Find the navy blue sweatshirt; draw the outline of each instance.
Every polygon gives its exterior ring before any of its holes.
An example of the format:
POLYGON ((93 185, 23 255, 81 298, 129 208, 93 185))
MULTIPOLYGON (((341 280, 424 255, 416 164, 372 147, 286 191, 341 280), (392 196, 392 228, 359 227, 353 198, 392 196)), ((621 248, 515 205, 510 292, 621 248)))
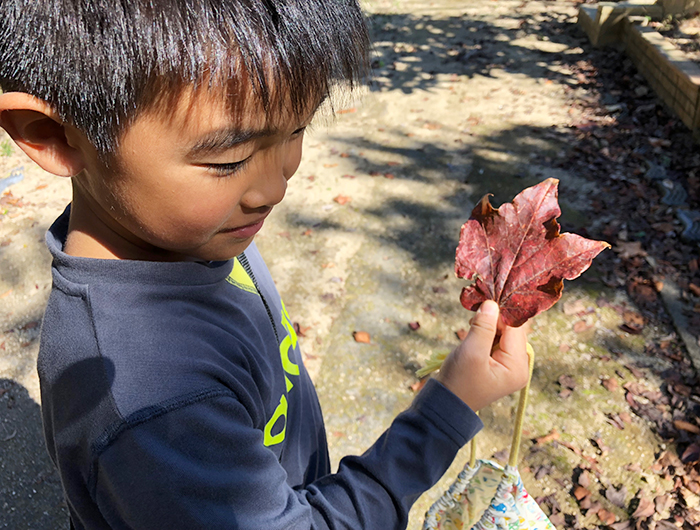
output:
POLYGON ((458 451, 482 426, 477 416, 445 387, 431 379, 415 400, 364 455, 344 457, 336 474, 331 474, 324 425, 316 393, 301 360, 296 334, 267 270, 254 244, 235 260, 210 264, 187 262, 170 263, 76 258, 62 252, 67 232, 68 211, 50 229, 46 239, 53 258, 53 287, 43 322, 38 368, 41 383, 43 420, 48 449, 61 478, 73 526, 77 529, 244 529, 267 530, 314 529, 404 529, 411 504, 444 473, 458 451))

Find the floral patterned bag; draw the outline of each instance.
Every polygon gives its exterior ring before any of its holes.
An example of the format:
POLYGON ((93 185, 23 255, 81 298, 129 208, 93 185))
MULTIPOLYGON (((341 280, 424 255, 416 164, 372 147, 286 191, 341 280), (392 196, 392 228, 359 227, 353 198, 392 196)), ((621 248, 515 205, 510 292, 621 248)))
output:
MULTIPOLYGON (((477 460, 475 456, 475 441, 472 439, 472 452, 471 459, 448 490, 436 501, 426 514, 423 530, 556 530, 532 497, 526 492, 517 468, 518 454, 527 399, 530 383, 521 392, 509 462, 505 468, 494 462, 487 460, 477 460)), ((534 360, 534 352, 528 343, 528 349, 531 379, 534 360)))

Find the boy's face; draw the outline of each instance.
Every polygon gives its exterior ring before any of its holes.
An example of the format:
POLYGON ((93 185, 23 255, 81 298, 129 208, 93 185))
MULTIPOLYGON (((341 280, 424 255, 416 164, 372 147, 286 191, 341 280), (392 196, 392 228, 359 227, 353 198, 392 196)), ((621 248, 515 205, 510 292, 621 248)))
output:
POLYGON ((118 258, 158 260, 225 260, 240 254, 250 244, 272 208, 284 198, 287 182, 299 167, 304 131, 315 109, 302 121, 285 117, 268 124, 263 110, 249 108, 241 120, 233 121, 224 99, 205 92, 196 95, 186 94, 169 112, 149 111, 139 116, 123 136, 117 156, 117 169, 109 170, 92 156, 84 172, 74 178, 74 213, 77 224, 96 223, 106 229, 94 231, 102 245, 118 258))

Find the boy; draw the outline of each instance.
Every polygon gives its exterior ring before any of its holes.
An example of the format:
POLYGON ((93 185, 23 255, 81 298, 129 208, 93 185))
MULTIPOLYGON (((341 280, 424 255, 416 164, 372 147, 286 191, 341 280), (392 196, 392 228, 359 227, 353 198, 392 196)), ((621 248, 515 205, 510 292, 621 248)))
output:
POLYGON ((213 529, 404 528, 411 504, 443 474, 458 451, 482 426, 473 411, 524 386, 528 374, 524 330, 498 326, 498 306, 488 301, 476 315, 470 333, 407 410, 363 456, 343 458, 337 474, 331 474, 320 407, 300 357, 296 335, 253 240, 299 165, 304 129, 335 85, 355 87, 365 72, 368 42, 361 11, 354 0, 139 0, 103 2, 84 0, 0 0, 0 87, 0 124, 23 150, 46 171, 72 178, 73 202, 48 231, 47 242, 53 257, 53 288, 44 319, 39 364, 45 434, 50 455, 59 470, 74 529, 213 529))

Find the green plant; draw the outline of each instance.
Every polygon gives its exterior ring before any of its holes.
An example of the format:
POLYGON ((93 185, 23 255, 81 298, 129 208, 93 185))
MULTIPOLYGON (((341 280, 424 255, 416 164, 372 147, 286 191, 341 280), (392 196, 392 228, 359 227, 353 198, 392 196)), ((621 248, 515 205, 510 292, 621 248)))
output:
POLYGON ((13 148, 9 140, 5 140, 1 142, 0 143, 0 156, 9 156, 13 154, 13 148))

